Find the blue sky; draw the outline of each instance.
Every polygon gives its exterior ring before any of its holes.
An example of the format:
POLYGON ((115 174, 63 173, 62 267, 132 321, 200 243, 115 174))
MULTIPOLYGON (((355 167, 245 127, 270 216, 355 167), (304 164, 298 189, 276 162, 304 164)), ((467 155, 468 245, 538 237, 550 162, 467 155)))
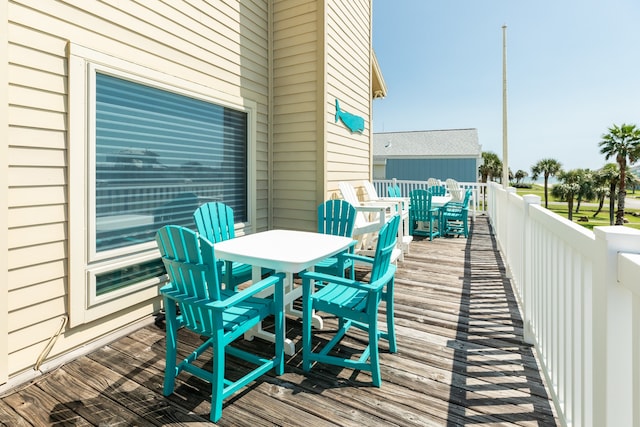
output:
POLYGON ((483 151, 492 151, 502 157, 502 26, 507 25, 507 64, 509 167, 514 171, 521 169, 528 172, 536 161, 549 157, 560 161, 566 170, 577 168, 599 169, 605 162, 597 144, 612 124, 631 123, 640 126, 640 0, 397 0, 373 0, 373 43, 388 91, 387 98, 374 100, 373 132, 469 128, 477 128, 483 151))

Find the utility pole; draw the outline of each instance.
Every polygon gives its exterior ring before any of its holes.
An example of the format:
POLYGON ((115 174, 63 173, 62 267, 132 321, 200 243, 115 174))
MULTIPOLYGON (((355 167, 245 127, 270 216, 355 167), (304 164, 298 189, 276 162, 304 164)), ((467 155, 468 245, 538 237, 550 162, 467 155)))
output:
POLYGON ((507 113, 507 73, 506 50, 506 33, 507 25, 502 25, 503 35, 503 161, 502 182, 504 189, 508 188, 509 184, 508 150, 507 113))

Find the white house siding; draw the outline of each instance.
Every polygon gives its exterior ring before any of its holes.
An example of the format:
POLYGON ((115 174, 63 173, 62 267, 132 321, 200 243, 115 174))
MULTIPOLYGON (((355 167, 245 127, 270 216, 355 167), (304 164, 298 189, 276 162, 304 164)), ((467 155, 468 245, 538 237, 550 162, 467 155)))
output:
POLYGON ((371 62, 371 0, 343 0, 319 1, 274 1, 273 52, 273 183, 273 227, 315 230, 316 224, 316 206, 337 190, 339 181, 369 179, 371 158, 370 142, 371 62), (334 123, 336 97, 344 110, 365 118, 366 128, 362 134, 353 134, 341 123, 334 123))
POLYGON ((273 163, 272 172, 273 228, 315 229, 315 211, 317 204, 319 188, 323 190, 320 180, 323 173, 323 125, 319 119, 323 106, 322 54, 323 10, 317 9, 321 3, 315 0, 305 1, 273 1, 273 163))
POLYGON ((361 180, 371 179, 371 87, 371 0, 333 0, 328 2, 327 19, 327 72, 327 96, 326 101, 328 128, 326 154, 327 159, 326 183, 328 192, 336 191, 339 181, 353 181, 357 186, 361 180), (335 99, 339 100, 341 110, 363 117, 365 121, 365 130, 361 133, 353 133, 340 122, 335 123, 335 99))
POLYGON ((0 384, 6 383, 8 376, 7 368, 8 350, 8 330, 7 323, 8 301, 7 254, 7 179, 8 157, 7 153, 8 127, 8 120, 7 85, 2 82, 8 82, 8 64, 7 21, 8 2, 1 2, 0 7, 0 25, 2 29, 0 33, 0 384))
MULTIPOLYGON (((222 92, 252 100, 258 104, 257 131, 257 227, 267 227, 268 78, 267 5, 264 1, 221 2, 181 1, 163 3, 155 1, 90 1, 16 0, 5 6, 7 17, 1 22, 7 30, 7 66, 8 120, 6 159, 8 170, 8 182, 1 192, 7 198, 7 266, 7 322, 8 341, 0 346, 0 382, 32 367, 49 339, 57 330, 67 311, 68 276, 68 217, 67 62, 65 50, 69 41, 118 58, 210 87, 222 92)), ((50 357, 64 353, 149 315, 157 306, 157 301, 147 301, 127 310, 71 330, 67 327, 55 343, 50 357)))

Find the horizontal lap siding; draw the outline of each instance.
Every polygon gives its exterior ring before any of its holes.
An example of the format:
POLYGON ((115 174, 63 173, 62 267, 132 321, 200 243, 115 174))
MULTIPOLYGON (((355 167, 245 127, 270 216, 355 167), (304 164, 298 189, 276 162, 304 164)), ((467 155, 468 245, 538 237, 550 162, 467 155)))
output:
MULTIPOLYGON (((255 101, 258 105, 257 126, 257 224, 260 229, 267 227, 267 148, 267 83, 267 7, 264 1, 218 2, 185 1, 181 2, 123 2, 25 0, 12 2, 8 6, 8 149, 8 258, 8 371, 10 376, 32 367, 47 341, 56 332, 67 309, 68 278, 67 167, 67 71, 66 48, 68 41, 156 70, 255 101)), ((157 308, 151 303, 145 303, 92 324, 62 334, 53 348, 52 355, 63 353, 147 315, 157 308)))
POLYGON ((346 0, 329 1, 327 32, 327 76, 328 88, 327 105, 329 122, 327 148, 327 184, 329 192, 337 190, 339 181, 368 180, 370 176, 371 154, 370 144, 371 126, 370 98, 371 12, 371 2, 367 0, 350 1, 346 0), (353 133, 341 122, 335 123, 334 119, 336 98, 340 101, 340 109, 364 118, 365 128, 362 133, 353 133))
POLYGON ((323 130, 318 123, 318 111, 321 106, 321 58, 318 45, 322 25, 321 10, 317 9, 318 1, 274 1, 273 8, 273 187, 273 227, 278 228, 314 230, 318 188, 322 169, 323 130))

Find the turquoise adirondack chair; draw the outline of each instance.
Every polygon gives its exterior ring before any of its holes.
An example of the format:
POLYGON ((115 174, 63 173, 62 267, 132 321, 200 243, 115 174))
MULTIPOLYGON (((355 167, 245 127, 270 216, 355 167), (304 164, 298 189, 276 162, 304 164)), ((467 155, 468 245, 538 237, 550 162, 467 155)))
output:
POLYGON ((443 235, 462 235, 466 238, 469 234, 468 223, 468 214, 470 200, 472 193, 472 189, 466 189, 463 202, 456 202, 452 201, 447 203, 441 208, 442 232, 443 235))
POLYGON ((396 186, 390 185, 387 188, 388 196, 391 197, 402 197, 401 191, 399 185, 394 185, 396 186))
POLYGON ((427 189, 431 192, 432 196, 445 196, 447 192, 447 190, 444 186, 440 185, 435 185, 437 186, 432 186, 427 189))
POLYGON ((382 384, 379 363, 379 338, 388 339, 389 351, 393 353, 397 352, 397 346, 393 318, 394 314, 393 301, 394 275, 397 267, 391 263, 392 254, 397 242, 397 232, 400 220, 400 215, 394 215, 380 230, 374 256, 373 258, 351 254, 341 255, 359 262, 365 262, 372 265, 369 283, 313 272, 306 272, 301 274, 303 286, 303 370, 310 371, 313 362, 337 365, 358 370, 371 371, 373 385, 378 387, 382 384), (333 338, 317 353, 312 350, 316 347, 312 342, 312 314, 314 310, 335 315, 339 318, 339 328, 333 338), (336 353, 330 354, 332 349, 339 343, 352 326, 368 332, 368 344, 358 359, 346 358, 336 353), (386 331, 381 331, 378 326, 378 311, 381 301, 386 301, 386 331))
POLYGON ((273 275, 239 292, 221 288, 213 245, 210 241, 184 226, 169 225, 161 228, 155 236, 170 282, 160 289, 166 312, 166 362, 163 393, 166 397, 174 392, 176 376, 182 371, 186 371, 212 384, 211 410, 210 419, 215 422, 221 418, 223 400, 273 368, 278 376, 284 372, 284 351, 283 274, 273 275), (274 315, 276 336, 275 354, 273 358, 265 358, 231 346, 232 342, 270 315, 274 315), (178 331, 182 326, 206 338, 205 342, 178 364, 177 360, 178 331), (237 372, 233 376, 233 380, 225 378, 225 354, 242 359, 256 367, 238 379, 237 372), (209 347, 213 350, 212 372, 193 364, 209 347), (255 297, 257 293, 275 286, 275 290, 269 299, 255 297))
MULTIPOLYGON (((193 214, 198 233, 207 238, 210 242, 216 243, 235 238, 235 228, 233 209, 224 203, 218 202, 209 202, 198 207, 193 214)), ((251 279, 252 277, 252 265, 237 262, 229 263, 218 262, 218 266, 223 283, 235 289, 239 285, 251 279), (231 265, 231 269, 226 268, 231 265)), ((273 270, 262 269, 262 275, 272 274, 273 270)))
POLYGON ((411 235, 417 235, 428 236, 430 240, 440 235, 441 227, 440 209, 432 207, 432 195, 429 190, 419 189, 415 189, 410 192, 409 224, 411 235), (428 230, 421 229, 417 227, 419 221, 428 226, 428 230))
MULTIPOLYGON (((349 203, 344 200, 329 200, 318 206, 317 210, 318 220, 318 233, 328 234, 346 237, 353 237, 353 232, 357 213, 355 208, 349 203)), ((316 272, 334 275, 343 277, 345 268, 350 268, 350 277, 354 279, 354 268, 352 259, 334 256, 324 259, 313 267, 316 272)))

